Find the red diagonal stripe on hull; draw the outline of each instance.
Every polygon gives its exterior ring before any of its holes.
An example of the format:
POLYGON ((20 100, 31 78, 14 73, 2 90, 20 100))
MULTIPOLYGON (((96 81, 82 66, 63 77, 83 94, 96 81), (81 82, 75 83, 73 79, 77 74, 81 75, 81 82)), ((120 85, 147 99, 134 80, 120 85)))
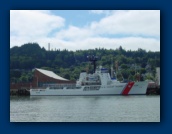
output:
POLYGON ((122 95, 128 95, 129 91, 130 91, 134 84, 134 82, 129 82, 126 86, 122 93, 122 95))

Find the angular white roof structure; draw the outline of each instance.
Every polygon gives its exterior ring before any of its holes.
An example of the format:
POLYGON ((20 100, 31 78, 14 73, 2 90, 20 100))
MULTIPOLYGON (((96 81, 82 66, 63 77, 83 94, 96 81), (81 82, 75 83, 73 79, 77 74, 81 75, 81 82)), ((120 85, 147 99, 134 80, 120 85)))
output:
POLYGON ((68 81, 70 81, 57 75, 53 72, 51 71, 41 69, 35 68, 37 70, 43 74, 49 77, 51 77, 58 80, 68 81))

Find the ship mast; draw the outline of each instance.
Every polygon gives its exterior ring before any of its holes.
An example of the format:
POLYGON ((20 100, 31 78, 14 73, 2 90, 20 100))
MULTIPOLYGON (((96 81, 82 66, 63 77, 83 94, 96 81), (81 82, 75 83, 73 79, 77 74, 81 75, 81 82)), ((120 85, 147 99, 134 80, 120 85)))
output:
POLYGON ((92 73, 95 73, 96 67, 96 62, 98 59, 98 57, 93 55, 89 55, 91 56, 87 56, 88 60, 93 64, 94 68, 94 72, 92 73))

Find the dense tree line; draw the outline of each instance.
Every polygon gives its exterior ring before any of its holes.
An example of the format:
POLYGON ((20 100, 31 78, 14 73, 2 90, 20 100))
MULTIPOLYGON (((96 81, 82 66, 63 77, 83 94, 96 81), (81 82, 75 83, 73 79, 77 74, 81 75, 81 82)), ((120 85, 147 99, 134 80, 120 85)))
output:
POLYGON ((119 48, 114 50, 112 49, 98 48, 86 50, 69 51, 66 49, 62 50, 58 50, 60 49, 48 51, 44 49, 46 48, 42 48, 36 43, 28 43, 18 47, 16 46, 10 49, 10 78, 11 82, 27 82, 32 80, 32 69, 36 68, 40 68, 50 70, 61 76, 72 80, 76 80, 79 76, 80 71, 88 69, 91 74, 92 67, 89 63, 87 57, 89 55, 95 55, 99 57, 97 64, 105 67, 110 68, 113 63, 113 68, 116 68, 115 63, 116 61, 119 67, 122 74, 125 79, 134 79, 134 75, 136 72, 136 67, 139 74, 144 74, 150 71, 154 76, 155 72, 155 67, 160 67, 160 52, 153 52, 144 50, 140 48, 136 51, 127 50, 127 51, 120 46, 119 48))

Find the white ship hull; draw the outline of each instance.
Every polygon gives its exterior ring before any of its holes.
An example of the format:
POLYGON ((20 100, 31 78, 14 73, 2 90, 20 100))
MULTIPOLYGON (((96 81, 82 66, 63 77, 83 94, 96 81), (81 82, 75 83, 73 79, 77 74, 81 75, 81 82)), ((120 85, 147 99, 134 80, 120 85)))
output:
POLYGON ((78 95, 84 96, 87 95, 129 95, 133 94, 132 95, 136 94, 145 95, 147 90, 148 83, 144 81, 145 82, 137 82, 121 83, 117 83, 109 85, 94 85, 82 86, 79 88, 67 88, 65 87, 60 89, 50 88, 42 89, 44 88, 36 89, 30 89, 30 95, 33 96, 63 96, 68 96, 73 95, 71 96, 78 95))

